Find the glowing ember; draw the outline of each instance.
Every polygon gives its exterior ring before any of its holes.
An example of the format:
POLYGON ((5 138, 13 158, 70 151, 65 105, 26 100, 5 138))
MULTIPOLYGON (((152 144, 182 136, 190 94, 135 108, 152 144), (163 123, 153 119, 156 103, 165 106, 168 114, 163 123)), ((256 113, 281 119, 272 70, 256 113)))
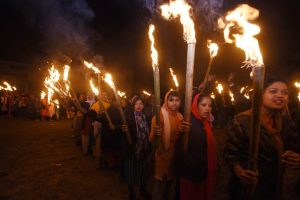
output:
POLYGON ((95 67, 93 63, 90 63, 86 61, 84 61, 84 63, 86 66, 88 68, 93 70, 95 74, 99 74, 100 72, 100 70, 96 67, 95 67))
POLYGON ((104 79, 105 82, 115 91, 116 90, 115 87, 113 80, 112 82, 112 78, 111 74, 107 73, 106 72, 104 79))
POLYGON ((152 94, 144 90, 142 91, 143 93, 144 94, 148 96, 152 96, 150 95, 152 94))
POLYGON ((179 87, 179 85, 176 75, 175 75, 173 70, 171 69, 173 68, 169 68, 171 75, 173 79, 174 83, 177 88, 179 87))
POLYGON ((187 4, 184 0, 174 0, 176 1, 172 1, 168 4, 163 4, 160 8, 162 12, 162 16, 168 20, 174 18, 180 17, 180 21, 183 26, 184 32, 184 40, 188 43, 196 43, 194 24, 194 23, 191 17, 190 18, 191 10, 191 6, 187 4))
POLYGON ((207 47, 209 48, 210 56, 211 59, 215 57, 217 55, 218 51, 219 48, 217 44, 212 42, 213 41, 209 40, 207 42, 207 47))
POLYGON ((91 79, 90 82, 90 86, 94 94, 97 96, 99 95, 99 91, 94 85, 91 79))
POLYGON ((223 90, 223 88, 222 84, 218 83, 217 87, 215 88, 217 89, 219 94, 221 94, 223 90))
POLYGON ((245 53, 246 58, 244 62, 246 67, 263 67, 264 64, 258 41, 254 36, 260 33, 260 28, 258 25, 254 24, 248 22, 256 19, 259 15, 259 11, 256 9, 246 4, 242 4, 232 11, 228 12, 225 18, 221 18, 217 21, 220 28, 224 29, 224 38, 227 43, 235 43, 237 47, 242 49, 245 53), (235 33, 231 33, 231 30, 240 30, 241 34, 235 33))

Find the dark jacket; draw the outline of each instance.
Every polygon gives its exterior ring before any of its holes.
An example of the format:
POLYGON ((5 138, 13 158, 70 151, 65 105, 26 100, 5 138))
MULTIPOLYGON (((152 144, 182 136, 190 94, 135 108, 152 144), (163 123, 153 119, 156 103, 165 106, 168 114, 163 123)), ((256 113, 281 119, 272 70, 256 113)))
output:
MULTIPOLYGON (((123 142, 125 143, 125 150, 128 157, 129 155, 129 157, 136 152, 137 133, 137 130, 135 118, 133 109, 129 108, 128 107, 125 111, 126 118, 127 124, 128 122, 129 133, 131 137, 132 143, 130 146, 128 143, 125 136, 125 138, 123 138, 127 141, 123 142)), ((144 150, 143 156, 146 156, 149 152, 150 154, 150 143, 148 143, 148 148, 144 150)), ((150 132, 150 120, 146 118, 146 121, 150 132)), ((149 137, 150 136, 146 137, 149 138, 149 137)))
POLYGON ((178 175, 184 178, 192 181, 199 182, 203 180, 207 177, 208 171, 208 167, 207 160, 208 162, 207 153, 207 141, 206 134, 203 122, 197 119, 191 114, 191 126, 189 134, 189 140, 188 149, 187 153, 183 153, 182 146, 183 148, 182 139, 183 138, 179 138, 177 144, 177 149, 176 147, 177 152, 175 164, 178 175))
MULTIPOLYGON (((278 163, 280 156, 270 134, 268 134, 266 129, 261 124, 260 140, 258 158, 258 171, 259 175, 258 182, 256 189, 255 199, 274 199, 276 194, 277 187, 278 163)), ((249 141, 251 116, 241 113, 239 113, 229 125, 228 138, 225 149, 225 159, 232 170, 237 163, 246 169, 248 164, 249 141)), ((292 122, 286 117, 282 116, 282 128, 280 133, 284 146, 284 150, 291 150, 296 152, 300 152, 300 138, 292 122)), ((230 183, 230 190, 233 199, 241 199, 245 198, 246 192, 246 187, 238 181, 239 180, 232 171, 232 176, 230 183)))

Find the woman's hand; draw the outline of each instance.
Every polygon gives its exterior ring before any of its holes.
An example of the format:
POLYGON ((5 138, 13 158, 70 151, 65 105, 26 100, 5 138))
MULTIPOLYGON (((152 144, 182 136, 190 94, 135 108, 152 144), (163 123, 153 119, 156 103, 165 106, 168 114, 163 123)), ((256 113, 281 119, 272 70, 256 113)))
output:
POLYGON ((129 132, 129 130, 128 125, 122 125, 121 127, 123 132, 125 133, 129 132))
POLYGON ((154 126, 153 131, 154 135, 157 136, 161 136, 162 134, 162 128, 161 130, 160 126, 156 126, 158 125, 154 126))
POLYGON ((282 162, 288 166, 288 167, 295 168, 295 169, 300 168, 300 154, 297 153, 292 151, 286 150, 288 151, 285 151, 282 155, 282 162))
POLYGON ((255 184, 257 183, 259 174, 258 173, 251 170, 245 169, 243 169, 240 165, 237 165, 234 167, 234 171, 237 176, 240 180, 242 182, 246 184, 255 184))
POLYGON ((179 126, 179 128, 178 126, 179 132, 186 133, 187 133, 191 130, 190 129, 191 124, 189 122, 183 121, 182 122, 179 126))

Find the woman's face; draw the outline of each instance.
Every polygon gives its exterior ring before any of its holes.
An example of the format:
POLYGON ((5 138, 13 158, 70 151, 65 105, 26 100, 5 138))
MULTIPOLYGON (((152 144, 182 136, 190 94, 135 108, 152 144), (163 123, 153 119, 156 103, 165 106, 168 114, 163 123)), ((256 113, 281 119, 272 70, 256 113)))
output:
POLYGON ((198 105, 198 111, 201 117, 206 118, 204 119, 209 119, 210 114, 212 109, 212 105, 211 100, 209 97, 203 97, 203 98, 198 105))
POLYGON ((134 105, 134 109, 136 112, 140 112, 144 109, 144 105, 142 101, 140 99, 136 101, 134 105))
POLYGON ((267 87, 264 92, 263 95, 263 106, 269 109, 273 109, 278 110, 282 109, 288 104, 289 98, 288 93, 288 89, 286 84, 282 82, 274 82, 274 83, 267 87))

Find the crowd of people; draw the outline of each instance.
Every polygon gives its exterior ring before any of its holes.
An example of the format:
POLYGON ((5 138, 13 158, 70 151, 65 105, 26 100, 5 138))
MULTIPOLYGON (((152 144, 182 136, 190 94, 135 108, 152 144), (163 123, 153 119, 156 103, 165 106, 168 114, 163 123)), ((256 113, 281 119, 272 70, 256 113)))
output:
MULTIPOLYGON (((172 90, 167 92, 161 106, 160 113, 160 124, 156 124, 156 119, 151 98, 144 95, 135 95, 130 100, 122 99, 122 104, 126 117, 126 124, 122 123, 116 99, 107 97, 106 93, 102 93, 102 100, 94 103, 88 110, 88 104, 81 99, 81 105, 86 104, 86 112, 78 111, 73 121, 78 145, 82 145, 83 151, 87 154, 94 154, 98 159, 99 169, 114 168, 119 170, 121 179, 128 185, 128 191, 129 199, 136 199, 137 195, 135 187, 139 189, 139 196, 145 199, 169 199, 172 195, 177 199, 213 199, 216 177, 218 170, 218 149, 213 132, 214 128, 226 128, 228 138, 225 146, 224 155, 226 162, 230 168, 231 174, 229 189, 231 199, 244 199, 248 197, 251 186, 255 185, 255 191, 253 199, 273 199, 280 198, 282 183, 282 176, 285 167, 300 169, 300 135, 288 110, 289 98, 288 85, 285 80, 271 76, 266 78, 263 93, 262 113, 260 125, 261 129, 260 135, 261 141, 259 145, 258 171, 248 170, 250 123, 252 113, 251 108, 251 99, 244 98, 231 81, 228 86, 235 96, 235 102, 228 100, 226 96, 214 92, 215 82, 212 75, 208 82, 195 89, 191 112, 191 122, 185 122, 182 115, 183 99, 177 91, 172 90), (145 185, 150 178, 154 179, 153 191, 147 191, 145 185), (154 172, 153 177, 149 177, 149 168, 153 168, 154 172), (176 192, 172 194, 171 186, 176 185, 176 192), (129 133, 131 140, 126 137, 126 133, 129 133), (184 144, 187 137, 188 139, 187 145, 184 144), (212 98, 211 93, 217 94, 212 98)), ((299 190, 299 186, 295 185, 295 191, 299 190)))
MULTIPOLYGON (((262 98, 260 129, 260 139, 257 163, 258 169, 254 171, 248 168, 249 156, 249 144, 252 109, 250 100, 241 95, 233 81, 233 76, 229 78, 228 88, 234 93, 235 101, 230 100, 230 95, 222 95, 215 91, 215 79, 211 75, 208 82, 195 88, 191 108, 191 121, 186 123, 183 118, 183 97, 178 91, 171 90, 166 93, 161 105, 158 124, 155 114, 152 97, 140 94, 135 95, 129 99, 122 99, 121 105, 126 117, 126 123, 122 122, 118 102, 103 91, 98 101, 91 93, 86 98, 83 94, 78 97, 80 107, 72 106, 65 111, 72 113, 68 118, 72 118, 72 126, 74 130, 76 143, 82 147, 83 152, 97 158, 97 168, 102 169, 117 169, 120 175, 120 180, 127 184, 129 200, 139 197, 143 199, 165 200, 171 197, 182 200, 205 200, 214 199, 215 185, 217 178, 219 158, 218 153, 223 155, 230 169, 231 175, 228 187, 231 199, 248 199, 254 185, 255 191, 251 199, 281 199, 282 178, 286 167, 300 170, 300 137, 299 130, 288 109, 289 101, 289 89, 286 81, 274 76, 267 76, 265 80, 262 98), (227 139, 224 151, 219 153, 214 134, 214 128, 224 128, 227 133, 227 139), (146 184, 152 177, 154 181, 153 191, 149 191, 146 184), (153 177, 149 176, 151 170, 155 171, 153 177), (169 188, 175 185, 175 192, 169 188), (216 94, 213 98, 212 93, 216 94)), ((45 116, 49 117, 49 106, 45 99, 39 100, 29 95, 28 99, 22 96, 16 97, 1 97, 1 105, 2 113, 15 116, 23 116, 26 112, 29 117, 33 113, 39 113, 43 120, 45 116), (16 105, 18 112, 14 114, 16 105), (9 98, 13 100, 11 104, 9 98)), ((294 185, 295 191, 300 191, 299 180, 298 185, 294 185)))

